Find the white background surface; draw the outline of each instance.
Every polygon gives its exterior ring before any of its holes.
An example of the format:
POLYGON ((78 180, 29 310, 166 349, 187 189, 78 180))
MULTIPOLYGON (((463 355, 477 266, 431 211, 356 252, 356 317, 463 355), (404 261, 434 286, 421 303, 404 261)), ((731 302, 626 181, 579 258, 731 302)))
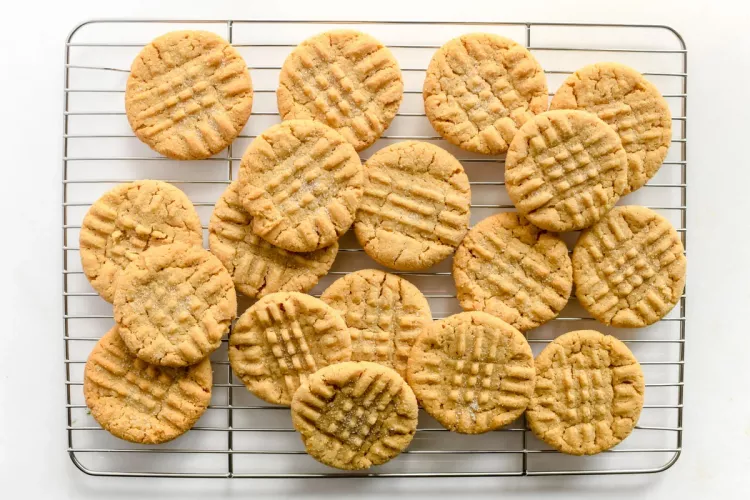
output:
POLYGON ((4 8, 0 40, 0 95, 3 103, 0 124, 0 203, 4 233, 0 251, 4 265, 0 293, 0 478, 4 498, 196 498, 250 498, 312 495, 408 498, 451 498, 471 493, 471 497, 632 498, 742 497, 750 493, 750 410, 747 368, 750 351, 750 331, 744 318, 750 308, 750 221, 750 167, 747 163, 748 97, 746 90, 750 75, 750 35, 747 31, 748 8, 726 2, 631 1, 606 6, 605 2, 478 2, 462 0, 447 7, 435 3, 406 2, 277 2, 155 2, 130 0, 126 3, 83 2, 15 3, 4 8), (60 288, 60 205, 63 50, 66 34, 82 20, 101 17, 268 18, 467 20, 654 23, 671 25, 684 36, 689 52, 688 153, 689 300, 687 337, 684 452, 674 468, 654 476, 542 478, 314 480, 253 481, 91 478, 83 475, 70 463, 65 450, 60 288))

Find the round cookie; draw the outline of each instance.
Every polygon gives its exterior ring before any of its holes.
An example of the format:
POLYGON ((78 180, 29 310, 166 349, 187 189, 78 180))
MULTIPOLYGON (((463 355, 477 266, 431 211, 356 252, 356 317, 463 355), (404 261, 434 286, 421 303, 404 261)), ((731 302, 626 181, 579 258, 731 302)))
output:
POLYGON ((463 309, 483 311, 497 316, 522 332, 528 331, 556 317, 568 302, 572 287, 572 266, 566 244, 557 235, 540 230, 519 214, 508 212, 494 215, 483 220, 472 228, 459 246, 453 261, 453 276, 455 281, 458 299, 463 309))
POLYGON ((351 30, 335 30, 322 33, 304 41, 287 57, 281 70, 278 89, 276 94, 279 112, 283 120, 296 119, 310 119, 322 122, 338 131, 358 151, 364 150, 375 142, 388 127, 395 116, 403 97, 403 83, 400 69, 390 50, 370 35, 351 30))
POLYGON ((399 270, 419 270, 426 269, 450 256, 463 238, 469 226, 471 197, 469 181, 460 162, 448 152, 430 143, 414 141, 405 141, 383 148, 370 157, 365 166, 365 184, 363 200, 357 212, 354 229, 357 239, 369 256, 382 265, 399 270))
POLYGON ((86 403, 96 421, 106 430, 118 438, 140 444, 159 444, 176 438, 191 428, 208 407, 211 398, 212 372, 210 361, 206 359, 195 365, 183 368, 174 368, 151 365, 135 357, 126 347, 115 326, 100 339, 90 354, 85 366, 83 388, 86 403))
POLYGON ((568 332, 558 337, 546 347, 535 360, 536 372, 536 385, 533 398, 526 414, 528 424, 537 437, 561 452, 574 455, 592 455, 612 448, 628 436, 635 427, 643 405, 645 385, 641 367, 627 346, 616 338, 590 330, 568 332))
POLYGON ((650 209, 639 206, 619 206, 610 211, 604 218, 581 235, 573 251, 573 278, 576 288, 576 296, 583 307, 596 319, 607 325, 629 328, 643 327, 656 322, 666 315, 680 300, 685 286, 686 260, 680 236, 668 220, 650 209))
POLYGON ((295 390, 313 373, 328 365, 351 360, 351 339, 345 322, 335 310, 319 299, 297 292, 277 292, 264 297, 244 312, 236 323, 229 340, 229 360, 234 372, 251 392, 260 398, 272 404, 289 405, 295 390))
POLYGON ((535 225, 543 229, 559 232, 584 229, 594 223, 613 207, 624 191, 627 180, 627 158, 618 135, 611 127, 591 113, 573 110, 557 110, 541 114, 526 122, 512 141, 506 158, 505 178, 508 195, 518 210, 535 225))
POLYGON ((152 180, 141 180, 119 184, 99 198, 89 209, 82 222, 79 238, 80 253, 83 271, 94 289, 108 302, 114 301, 116 281, 126 266, 146 249, 165 244, 180 242, 195 245, 202 245, 202 232, 200 219, 188 197, 180 190, 168 183, 152 180))
POLYGON ((504 153, 519 128, 532 117, 547 110, 548 92, 544 71, 531 53, 521 45, 509 39, 497 35, 484 33, 470 33, 454 39, 442 46, 434 55, 428 67, 424 83, 423 94, 426 115, 434 128, 443 138, 465 150, 478 153, 495 155, 504 153))
POLYGON ((406 377, 406 367, 409 353, 418 335, 431 323, 432 319, 428 301, 415 285, 398 276, 373 269, 366 269, 351 273, 333 282, 321 295, 321 299, 339 312, 344 319, 351 335, 352 343, 352 361, 364 361, 375 362, 394 369, 401 377, 406 377))
POLYGON ((252 218, 241 205, 239 194, 239 184, 237 180, 230 184, 216 203, 209 225, 209 246, 212 253, 216 255, 232 276, 236 289, 250 298, 259 298, 271 293, 281 291, 293 291, 306 292, 315 286, 320 278, 328 273, 336 257, 338 249, 338 241, 325 248, 308 253, 293 253, 272 245, 253 233, 251 229, 252 218))
POLYGON ((452 431, 469 434, 485 433, 511 423, 524 412, 534 391, 534 363, 532 351, 523 334, 500 319, 485 312, 463 312, 435 322, 419 336, 409 356, 407 372, 407 379, 423 408, 442 425, 452 431))
POLYGON ((656 87, 637 71, 619 63, 607 62, 590 65, 580 69, 566 79, 554 96, 550 104, 550 109, 577 109, 592 112, 615 129, 620 137, 628 159, 628 181, 623 195, 640 188, 655 175, 665 158, 672 139, 672 124, 669 106, 656 87))
POLYGON ((332 245, 351 225, 362 195, 363 167, 355 150, 340 134, 323 124, 309 120, 291 120, 270 127, 253 141, 243 156, 240 166, 240 193, 243 205, 253 218, 251 230, 271 244, 293 252, 309 252, 332 245))
POLYGON ((154 150, 173 159, 186 160, 207 158, 227 147, 238 135, 250 116, 253 98, 252 82, 245 61, 229 43, 214 33, 203 31, 174 31, 156 38, 141 51, 132 64, 125 92, 125 109, 128 120, 136 136, 154 150))
POLYGON ((294 394, 291 409, 293 425, 300 433, 307 452, 318 461, 329 466, 346 470, 360 470, 387 462, 403 451, 410 443, 416 432, 418 416, 418 404, 413 392, 400 375, 393 370, 378 364, 367 362, 345 362, 323 368, 311 375, 294 394))
POLYGON ((231 277, 219 260, 208 251, 200 247, 183 244, 173 244, 152 248, 143 253, 126 268, 119 278, 114 303, 114 317, 119 327, 119 332, 129 349, 138 357, 152 364, 167 366, 185 366, 199 362, 220 346, 222 335, 227 332, 237 312, 236 296, 231 277))

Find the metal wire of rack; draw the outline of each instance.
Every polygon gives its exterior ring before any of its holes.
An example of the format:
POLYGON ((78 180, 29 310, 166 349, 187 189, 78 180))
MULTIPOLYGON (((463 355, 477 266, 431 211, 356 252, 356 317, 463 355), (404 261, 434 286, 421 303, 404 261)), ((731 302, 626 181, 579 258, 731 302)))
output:
MULTIPOLYGON (((205 225, 216 198, 235 175, 242 150, 260 131, 279 120, 275 105, 276 76, 287 53, 307 36, 335 27, 355 27, 379 37, 399 59, 405 82, 405 99, 390 129, 361 158, 392 142, 410 139, 433 141, 457 155, 472 182, 472 223, 496 212, 514 209, 503 188, 503 158, 481 157, 456 150, 436 135, 425 118, 421 100, 422 75, 433 52, 450 38, 471 31, 496 32, 525 44, 543 64, 551 94, 568 74, 581 66, 603 60, 617 60, 635 67, 655 83, 669 102, 673 117, 673 143, 662 170, 643 188, 621 202, 649 206, 671 219, 686 245, 687 49, 680 35, 668 26, 583 24, 464 22, 224 20, 101 20, 85 22, 75 28, 66 41, 63 128, 63 333, 65 364, 67 452, 80 471, 97 476, 259 478, 332 477, 440 477, 630 474, 663 472, 676 462, 682 450, 686 297, 663 321, 642 330, 612 330, 594 322, 573 299, 558 319, 527 334, 535 354, 560 333, 588 327, 616 335, 629 345, 641 362, 646 376, 646 403, 636 431, 617 448, 593 457, 568 457, 551 449, 531 435, 523 418, 503 429, 479 437, 451 434, 420 411, 420 426, 410 448, 398 458, 367 473, 342 473, 324 467, 306 455, 291 425, 287 408, 269 405, 253 397, 232 374, 226 355, 226 342, 212 357, 215 384, 210 408, 190 433, 162 446, 133 445, 107 435, 88 413, 82 395, 83 365, 92 346, 113 323, 111 309, 89 286, 81 270, 77 242, 81 221, 90 204, 112 185, 139 178, 158 178, 174 183, 190 195, 205 225), (136 140, 127 123, 122 103, 129 64, 140 48, 157 35, 174 29, 211 29, 231 41, 249 63, 255 89, 254 109, 248 125, 232 146, 213 158, 179 163, 156 155, 136 140)), ((448 261, 427 272, 397 272, 418 285, 428 298, 436 319, 459 312, 448 261)), ((333 279, 357 269, 376 266, 348 234, 332 271, 311 293, 318 295, 333 279)), ((564 235, 572 245, 577 235, 564 235)), ((240 301, 240 311, 250 303, 240 301)))

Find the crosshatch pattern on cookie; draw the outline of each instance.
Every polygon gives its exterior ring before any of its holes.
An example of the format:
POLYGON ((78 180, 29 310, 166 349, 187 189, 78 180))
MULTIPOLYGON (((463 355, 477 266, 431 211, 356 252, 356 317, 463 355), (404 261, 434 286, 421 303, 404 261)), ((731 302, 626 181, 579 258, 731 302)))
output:
POLYGON ((538 229, 518 213, 500 213, 485 219, 472 228, 458 249, 454 258, 453 275, 456 283, 457 297, 464 310, 480 310, 496 315, 522 332, 530 330, 556 317, 568 302, 572 287, 572 266, 566 244, 556 235, 538 229))
POLYGON ((84 373, 84 396, 93 416, 104 428, 119 438, 138 443, 156 444, 171 440, 188 430, 206 409, 211 398, 212 371, 208 358, 198 364, 185 368, 171 368, 152 365, 133 356, 127 348, 115 327, 102 337, 90 354, 84 373))
POLYGON ((473 33, 452 40, 437 51, 428 67, 423 90, 426 114, 434 128, 448 141, 466 150, 486 154, 499 154, 505 152, 519 127, 536 114, 546 110, 548 101, 546 80, 542 68, 528 50, 510 39, 491 34, 473 33))
POLYGON ((336 257, 338 249, 338 242, 310 253, 293 253, 270 244, 255 234, 251 230, 252 218, 241 204, 239 193, 239 181, 231 182, 216 204, 209 225, 209 245, 211 252, 219 258, 230 273, 238 291, 251 298, 260 298, 270 293, 281 291, 308 291, 329 271, 336 257))
POLYGON ((401 270, 415 270, 427 268, 451 255, 468 230, 471 197, 469 181, 460 162, 446 151, 432 144, 415 141, 405 141, 387 147, 374 154, 365 165, 365 183, 363 199, 357 213, 355 224, 355 234, 368 255, 382 265, 401 270))
POLYGON ((253 231, 274 245, 295 252, 309 252, 333 244, 351 225, 362 195, 363 168, 354 148, 338 133, 325 125, 308 120, 290 120, 271 127, 253 141, 243 157, 240 167, 240 190, 243 206, 253 217, 253 231))
POLYGON ((172 185, 164 182, 151 180, 141 180, 128 183, 119 184, 99 198, 89 209, 82 223, 79 237, 82 268, 93 288, 108 302, 114 301, 116 280, 124 269, 144 251, 155 246, 179 242, 196 245, 201 245, 202 235, 200 219, 188 197, 181 191, 172 185))
POLYGON ((351 360, 351 340, 345 322, 337 312, 319 299, 296 292, 278 292, 262 298, 242 315, 235 326, 229 341, 229 359, 234 372, 255 395, 271 403, 289 405, 294 392, 309 375, 330 364, 351 360))
POLYGON ((236 50, 223 39, 212 33, 200 31, 182 31, 169 33, 156 39, 144 48, 133 63, 126 90, 126 114, 135 134, 143 141, 158 152, 175 159, 195 159, 206 158, 220 151, 232 142, 242 129, 251 113, 253 92, 250 76, 245 62, 236 50))
POLYGON ((396 370, 401 376, 405 376, 408 355, 418 335, 432 320, 430 309, 427 300, 417 287, 401 277, 376 270, 360 270, 337 280, 321 295, 321 299, 339 312, 344 319, 351 335, 352 345, 352 361, 368 361, 380 363, 396 370))
POLYGON ((668 313, 679 301, 684 289, 686 265, 683 246, 679 235, 669 221, 650 209, 637 206, 624 206, 613 209, 605 218, 581 235, 573 253, 574 280, 579 301, 595 318, 606 324, 621 327, 643 327, 656 322, 668 313))
POLYGON ((463 433, 483 433, 506 425, 520 416, 528 405, 534 386, 534 364, 531 349, 521 333, 500 319, 483 312, 464 312, 436 322, 418 338, 409 358, 407 379, 425 410, 448 429, 463 433))
POLYGON ((145 252, 128 266, 119 278, 114 303, 114 317, 119 326, 120 333, 128 347, 136 356, 150 363, 168 366, 183 366, 196 363, 219 347, 222 336, 228 331, 237 309, 236 295, 231 277, 218 259, 202 247, 180 243, 155 247, 145 252))
POLYGON ((635 426, 642 408, 645 385, 641 367, 625 344, 611 336, 607 336, 595 331, 574 331, 560 336, 545 348, 536 360, 537 379, 535 393, 527 413, 529 424, 535 435, 562 452, 578 455, 599 453, 614 446, 628 436, 635 426))
POLYGON ((292 417, 295 428, 300 432, 309 454, 327 465, 343 469, 361 469, 384 463, 400 453, 411 441, 416 431, 418 411, 417 401, 411 389, 395 371, 377 364, 365 362, 349 362, 324 368, 310 377, 295 394, 292 404, 292 417))
POLYGON ((628 159, 628 183, 623 195, 642 187, 658 170, 666 157, 672 136, 672 123, 669 105, 653 84, 632 68, 616 63, 597 63, 580 69, 566 79, 550 103, 550 109, 577 109, 592 112, 615 129, 620 137, 628 159))
POLYGON ((283 119, 315 119, 335 129, 358 151, 365 149, 374 143, 389 125, 396 113, 403 97, 403 82, 397 62, 389 50, 371 36, 351 30, 337 30, 320 34, 303 42, 288 56, 281 70, 277 97, 279 112, 283 119))
POLYGON ((506 184, 509 196, 518 210, 537 226, 552 231, 567 231, 583 229, 594 223, 615 204, 624 190, 627 180, 627 158, 619 138, 612 128, 592 114, 580 111, 564 110, 546 112, 527 122, 513 140, 506 159, 506 184))

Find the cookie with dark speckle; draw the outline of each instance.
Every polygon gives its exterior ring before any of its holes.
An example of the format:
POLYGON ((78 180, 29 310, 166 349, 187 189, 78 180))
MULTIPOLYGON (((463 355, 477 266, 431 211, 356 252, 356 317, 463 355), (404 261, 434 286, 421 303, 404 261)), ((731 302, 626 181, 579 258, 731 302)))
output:
POLYGON ((418 413, 417 401, 409 385, 392 369, 371 362, 344 362, 322 368, 310 376, 295 393, 291 406, 293 425, 300 433, 307 452, 315 459, 329 466, 347 470, 359 470, 385 463, 396 456, 408 446, 416 433, 418 413))

